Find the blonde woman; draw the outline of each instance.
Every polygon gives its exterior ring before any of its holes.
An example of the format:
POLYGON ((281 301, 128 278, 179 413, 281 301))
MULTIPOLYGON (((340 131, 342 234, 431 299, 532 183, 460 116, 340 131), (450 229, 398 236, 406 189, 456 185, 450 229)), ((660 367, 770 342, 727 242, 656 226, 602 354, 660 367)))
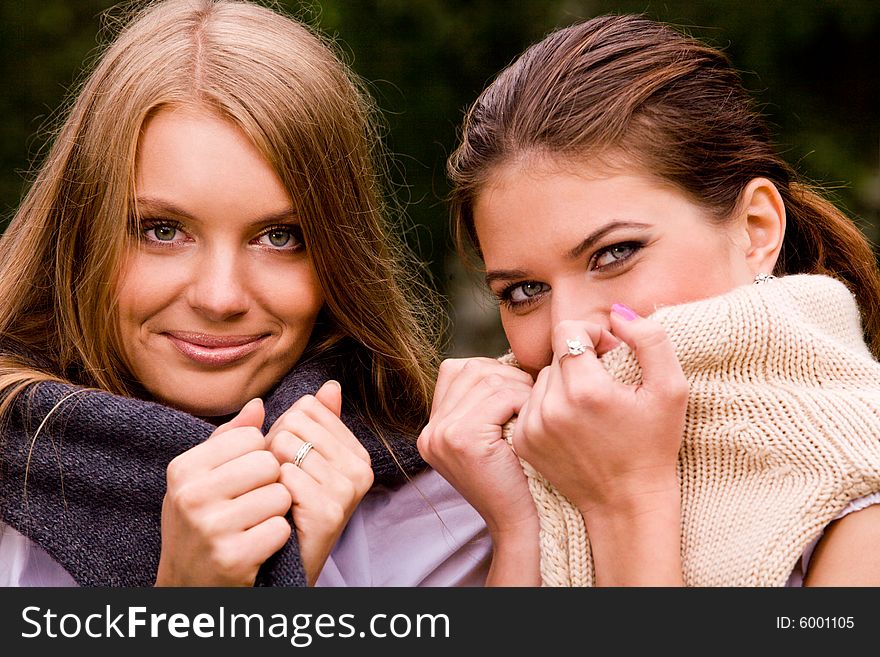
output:
POLYGON ((353 78, 322 39, 296 21, 247 1, 169 0, 148 4, 128 22, 88 75, 0 246, 0 387, 2 411, 0 580, 7 585, 66 584, 117 586, 180 585, 355 585, 480 584, 488 548, 481 521, 453 490, 420 460, 414 440, 428 413, 437 356, 432 299, 389 231, 371 106, 353 78))
POLYGON ((880 276, 873 251, 852 221, 797 177, 774 150, 764 122, 724 54, 665 25, 637 16, 603 16, 556 31, 527 50, 485 89, 466 116, 460 145, 450 158, 455 226, 463 243, 477 250, 513 353, 508 358, 449 361, 442 365, 430 422, 419 438, 422 453, 481 511, 497 543, 490 582, 511 584, 752 586, 880 584, 880 415, 880 276))

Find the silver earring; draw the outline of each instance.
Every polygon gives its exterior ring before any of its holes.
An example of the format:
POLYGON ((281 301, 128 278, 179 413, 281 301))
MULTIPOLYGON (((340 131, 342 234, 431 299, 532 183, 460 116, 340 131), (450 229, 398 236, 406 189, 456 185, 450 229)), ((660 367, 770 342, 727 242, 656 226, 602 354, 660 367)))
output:
POLYGON ((763 284, 767 282, 776 278, 774 275, 770 274, 762 273, 757 273, 754 279, 754 284, 758 285, 763 284))

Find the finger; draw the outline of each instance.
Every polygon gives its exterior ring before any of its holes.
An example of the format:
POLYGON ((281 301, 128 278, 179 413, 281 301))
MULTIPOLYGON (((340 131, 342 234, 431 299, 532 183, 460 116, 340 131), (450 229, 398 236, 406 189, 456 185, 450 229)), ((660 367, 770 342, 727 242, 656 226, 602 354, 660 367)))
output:
POLYGON ((518 414, 532 392, 532 385, 519 381, 505 382, 504 387, 498 387, 485 394, 475 394, 465 400, 446 416, 445 423, 455 423, 470 418, 479 418, 480 423, 487 425, 502 426, 512 417, 518 414))
POLYGON ((233 499, 258 488, 276 482, 280 475, 280 465, 276 457, 270 452, 266 450, 259 450, 250 452, 220 465, 207 474, 205 486, 213 495, 229 499, 233 499))
POLYGON ((287 487, 278 481, 274 482, 249 491, 230 501, 227 506, 224 521, 230 527, 235 527, 246 530, 255 526, 274 516, 284 516, 290 508, 292 499, 287 487))
POLYGON ((432 400, 432 414, 439 405, 442 404, 450 387, 455 381, 468 359, 462 358, 450 358, 442 361, 439 368, 438 375, 432 400))
POLYGON ((638 316, 633 310, 621 304, 615 304, 610 315, 612 331, 632 349, 642 370, 642 386, 652 390, 660 390, 679 386, 685 379, 674 348, 663 327, 656 321, 638 316))
POLYGON ((473 358, 468 360, 458 372, 454 381, 449 385, 442 401, 436 404, 432 414, 437 413, 441 415, 451 414, 464 403, 472 402, 478 397, 492 394, 495 389, 519 382, 531 385, 532 379, 528 373, 512 366, 503 364, 494 359, 482 358, 473 358))
POLYGON ((571 320, 565 320, 558 323, 554 329, 553 342, 554 360, 547 375, 551 379, 548 383, 549 389, 555 389, 560 383, 570 389, 574 384, 580 389, 597 385, 610 385, 612 379, 598 359, 595 346, 602 337, 602 327, 593 323, 571 320))
POLYGON ((169 485, 178 482, 184 482, 197 475, 214 469, 223 464, 255 451, 265 450, 265 440, 260 430, 251 426, 244 426, 230 429, 188 450, 171 461, 168 466, 167 473, 169 485))
POLYGON ((210 437, 214 437, 234 428, 249 426, 259 429, 263 426, 265 412, 262 400, 259 398, 254 398, 247 403, 238 413, 237 415, 227 422, 217 427, 210 437))
POLYGON ((554 360, 563 362, 569 358, 579 358, 584 357, 596 359, 596 344, 601 336, 601 326, 589 322, 573 320, 562 320, 554 328, 552 345, 554 360))
POLYGON ((323 493, 320 483, 301 468, 299 468, 291 463, 282 464, 280 481, 287 489, 291 497, 293 507, 299 506, 310 500, 317 500, 323 498, 323 493))
POLYGON ((254 562, 260 565, 286 544, 292 532, 292 528, 289 522, 282 515, 275 515, 261 522, 242 533, 240 537, 242 545, 245 549, 256 550, 254 562))
POLYGON ((373 478, 354 480, 335 470, 329 470, 329 476, 322 480, 315 479, 311 474, 289 463, 282 465, 281 481, 287 488, 292 498, 292 512, 296 520, 299 507, 322 507, 324 511, 328 510, 333 502, 338 503, 349 514, 369 489, 373 478))
POLYGON ((523 440, 528 428, 534 424, 530 433, 534 433, 540 429, 540 411, 544 399, 547 394, 549 384, 553 377, 553 366, 546 366, 539 371, 529 396, 521 408, 515 424, 511 444, 515 453, 522 454, 523 440))
POLYGON ((268 435, 270 448, 277 434, 282 431, 287 431, 295 435, 300 435, 302 428, 314 423, 330 434, 343 446, 363 460, 369 461, 369 456, 366 450, 357 438, 340 418, 329 409, 315 396, 307 395, 298 400, 289 410, 276 421, 268 435))
POLYGON ((341 415, 342 397, 341 384, 334 380, 328 380, 315 394, 315 398, 319 401, 337 417, 341 415))
POLYGON ((286 432, 279 434, 277 445, 279 463, 290 463, 307 473, 314 480, 322 484, 326 483, 341 475, 353 480, 358 478, 357 473, 361 472, 365 466, 363 460, 343 447, 334 444, 331 436, 316 434, 293 435, 286 432), (301 459, 298 466, 295 461, 303 446, 307 442, 313 445, 301 459))

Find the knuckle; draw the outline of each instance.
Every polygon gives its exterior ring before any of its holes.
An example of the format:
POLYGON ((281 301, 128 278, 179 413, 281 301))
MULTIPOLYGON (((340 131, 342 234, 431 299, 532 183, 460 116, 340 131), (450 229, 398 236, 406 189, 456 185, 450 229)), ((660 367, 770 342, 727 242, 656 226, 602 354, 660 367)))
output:
POLYGON ((685 401, 689 398, 690 392, 690 386, 688 380, 683 376, 677 377, 663 388, 668 399, 678 402, 685 401))
POLYGON ((283 431, 287 431, 301 424, 306 415, 303 407, 298 406, 291 409, 284 414, 280 423, 279 429, 283 431))
POLYGON ((416 441, 416 445, 419 452, 423 457, 430 452, 431 444, 430 430, 428 425, 421 432, 416 441))
POLYGON ((639 345, 643 348, 652 348, 662 345, 668 341, 668 336, 663 326, 654 320, 645 319, 640 327, 639 335, 637 337, 639 345))
POLYGON ((363 464, 355 469, 354 478, 354 483, 358 498, 368 491, 372 485, 374 480, 374 473, 371 467, 367 464, 363 464))
POLYGON ((440 374, 448 376, 456 373, 464 366, 465 359, 455 358, 451 358, 447 359, 444 359, 441 363, 438 370, 440 374))
POLYGON ((371 458, 370 454, 366 448, 365 448, 359 441, 354 449, 355 455, 362 461, 371 469, 371 458))
POLYGON ((312 394, 306 394, 296 401, 289 413, 290 415, 294 415, 298 412, 302 413, 302 412, 314 409, 319 403, 315 396, 312 394))
POLYGON ((570 383, 565 389, 566 397, 570 403, 578 407, 583 407, 595 404, 598 398, 598 392, 586 385, 579 378, 570 383))
POLYGON ((186 464, 185 453, 176 457, 170 461, 166 469, 166 477, 169 488, 176 485, 180 482, 186 480, 185 474, 187 469, 186 464))
MULTIPOLYGON (((567 410, 563 404, 548 401, 541 406, 540 413, 540 423, 545 426, 550 427, 555 427, 563 422, 567 414, 567 410)), ((535 426, 538 422, 538 417, 533 417, 531 422, 528 427, 528 434, 537 433, 537 427, 535 426)))
POLYGON ((226 436, 229 439, 251 451, 265 448, 265 438, 262 432, 255 427, 239 427, 227 433, 226 436))
POLYGON ((267 477, 271 477, 277 479, 280 475, 281 471, 279 461, 273 453, 265 449, 253 452, 252 457, 254 467, 258 469, 259 472, 267 477))
POLYGON ((340 525, 344 522, 346 514, 344 506, 334 499, 327 499, 323 506, 323 516, 330 524, 335 526, 340 525))
POLYGON ((507 384, 506 378, 497 372, 494 372, 484 377, 482 380, 483 385, 493 390, 504 388, 507 384))
POLYGON ((480 358, 470 358, 465 360, 462 370, 469 373, 479 372, 486 368, 487 364, 487 360, 480 358))
POLYGON ((269 492, 271 496, 272 503, 280 506, 289 507, 292 503, 292 497, 287 487, 283 484, 279 482, 275 482, 268 486, 269 492))
POLYGON ((467 432, 465 428, 460 426, 460 422, 451 422, 442 428, 441 437, 442 445, 446 448, 453 451, 462 451, 468 444, 467 432))
POLYGON ((276 536, 279 541, 286 540, 292 534, 292 527, 288 521, 282 516, 274 516, 267 521, 267 527, 270 533, 276 536))
POLYGON ((173 490, 169 490, 166 497, 173 508, 184 513, 199 509, 207 501, 207 497, 201 487, 190 484, 180 486, 173 490))
POLYGON ((230 575, 234 575, 240 571, 242 565, 235 549, 229 545, 227 541, 221 541, 214 545, 210 550, 210 560, 218 571, 230 575))

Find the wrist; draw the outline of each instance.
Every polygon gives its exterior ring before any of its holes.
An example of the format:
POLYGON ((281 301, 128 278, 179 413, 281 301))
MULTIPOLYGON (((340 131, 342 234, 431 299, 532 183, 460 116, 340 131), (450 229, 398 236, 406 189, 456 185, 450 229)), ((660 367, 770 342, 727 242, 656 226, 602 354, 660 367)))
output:
POLYGON ((527 511, 517 517, 506 517, 499 522, 489 518, 484 518, 489 533, 495 545, 502 543, 517 543, 526 541, 530 537, 537 536, 540 528, 540 524, 536 509, 532 503, 527 511))
POLYGON ((677 485, 674 490, 658 490, 615 500, 614 504, 593 506, 583 513, 596 568, 596 585, 602 586, 683 586, 681 554, 681 512, 680 493, 677 485))
POLYGON ((680 485, 675 468, 662 468, 655 471, 642 471, 619 476, 615 480, 602 483, 601 494, 588 498, 574 500, 578 509, 586 519, 592 517, 598 520, 618 518, 636 518, 643 515, 673 508, 677 510, 680 506, 680 485))
POLYGON ((540 548, 539 525, 536 517, 534 524, 524 522, 519 526, 508 531, 492 535, 493 545, 492 561, 486 582, 486 586, 524 586, 533 587, 541 585, 540 566, 540 548))

